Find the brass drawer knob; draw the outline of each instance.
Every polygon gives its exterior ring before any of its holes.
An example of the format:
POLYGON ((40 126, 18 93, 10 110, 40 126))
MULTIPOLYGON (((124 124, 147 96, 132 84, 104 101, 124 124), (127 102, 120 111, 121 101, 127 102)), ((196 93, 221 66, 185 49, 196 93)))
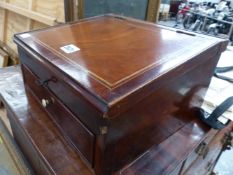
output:
POLYGON ((41 102, 42 106, 46 108, 50 103, 50 100, 46 99, 42 99, 41 102))

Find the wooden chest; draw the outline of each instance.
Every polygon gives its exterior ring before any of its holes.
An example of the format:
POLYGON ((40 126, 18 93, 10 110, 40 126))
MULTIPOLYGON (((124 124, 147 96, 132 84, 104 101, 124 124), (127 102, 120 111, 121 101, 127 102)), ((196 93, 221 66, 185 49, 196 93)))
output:
POLYGON ((192 115, 192 107, 201 105, 207 87, 221 53, 226 47, 226 41, 210 37, 185 32, 118 16, 106 15, 36 31, 28 32, 15 35, 14 40, 17 44, 27 93, 31 93, 55 122, 69 142, 73 145, 92 170, 99 175, 107 175, 118 170, 141 156, 150 148, 166 139, 173 133, 181 128, 192 115))

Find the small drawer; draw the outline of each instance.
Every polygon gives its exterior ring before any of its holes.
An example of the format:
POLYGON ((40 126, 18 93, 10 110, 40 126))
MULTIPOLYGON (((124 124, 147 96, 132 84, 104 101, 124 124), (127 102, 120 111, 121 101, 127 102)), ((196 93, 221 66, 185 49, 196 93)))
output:
MULTIPOLYGON (((23 65, 22 64, 22 69, 24 77, 25 84, 27 89, 29 88, 29 90, 36 98, 41 104, 46 111, 47 111, 49 115, 55 122, 62 132, 66 137, 83 156, 92 166, 93 163, 93 155, 95 138, 94 134, 90 131, 71 113, 67 107, 63 105, 57 97, 47 88, 46 87, 46 82, 41 82, 41 81, 27 66, 23 65)), ((50 81, 56 81, 55 77, 50 81)), ((66 92, 62 92, 60 93, 64 93, 66 92)))
MULTIPOLYGON (((92 105, 89 101, 84 98, 82 93, 79 92, 79 86, 68 84, 72 81, 62 73, 54 69, 52 70, 48 63, 27 53, 23 50, 19 48, 19 52, 21 59, 21 63, 33 72, 37 79, 42 81, 51 80, 47 84, 47 89, 65 106, 73 113, 75 118, 82 122, 91 132, 95 134, 99 134, 99 125, 102 125, 99 111, 94 107, 92 105), (56 79, 57 76, 57 81, 52 79, 56 79)), ((34 91, 34 89, 31 90, 34 91)))

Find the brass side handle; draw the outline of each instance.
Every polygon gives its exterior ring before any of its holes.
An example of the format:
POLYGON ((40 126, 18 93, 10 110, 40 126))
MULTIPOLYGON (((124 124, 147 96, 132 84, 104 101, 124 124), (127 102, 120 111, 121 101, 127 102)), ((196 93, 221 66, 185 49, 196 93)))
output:
POLYGON ((233 131, 227 133, 226 132, 221 140, 222 146, 223 144, 223 151, 231 149, 233 145, 233 131))
POLYGON ((207 155, 209 151, 208 145, 204 142, 202 142, 202 144, 201 142, 195 150, 196 154, 198 154, 198 155, 203 157, 204 160, 207 155))

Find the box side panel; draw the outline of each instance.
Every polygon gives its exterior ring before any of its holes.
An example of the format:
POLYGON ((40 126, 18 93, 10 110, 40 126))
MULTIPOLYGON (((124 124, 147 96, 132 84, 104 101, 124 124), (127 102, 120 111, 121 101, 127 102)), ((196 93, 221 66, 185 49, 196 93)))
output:
MULTIPOLYGON (((97 163, 96 167, 99 171, 101 168, 103 174, 107 174, 113 171, 116 171, 137 158, 152 146, 160 143, 180 129, 188 122, 192 121, 194 116, 192 110, 193 107, 200 107, 203 101, 204 96, 210 82, 211 77, 220 55, 215 55, 217 56, 206 58, 201 57, 197 58, 200 62, 197 64, 185 69, 185 64, 168 73, 162 77, 164 83, 157 84, 157 88, 155 88, 153 93, 148 96, 143 100, 136 104, 123 114, 116 118, 111 120, 111 123, 109 127, 107 136, 105 138, 106 147, 103 148, 102 153, 97 152, 98 156, 95 157, 103 160, 102 165, 97 163)), ((100 160, 96 160, 96 162, 100 162, 100 160)))

